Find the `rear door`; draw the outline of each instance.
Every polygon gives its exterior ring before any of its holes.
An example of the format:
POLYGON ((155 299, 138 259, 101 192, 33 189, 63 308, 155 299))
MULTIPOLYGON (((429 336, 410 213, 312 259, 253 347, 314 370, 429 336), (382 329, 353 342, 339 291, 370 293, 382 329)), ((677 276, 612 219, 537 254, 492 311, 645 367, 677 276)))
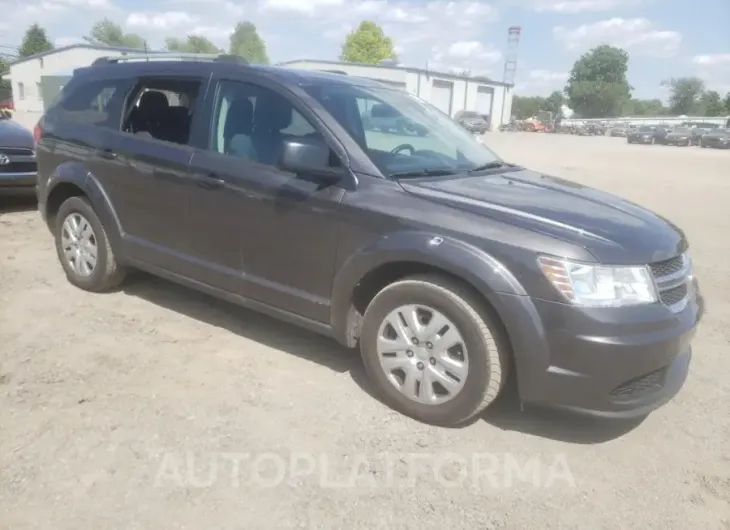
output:
MULTIPOLYGON (((115 209, 123 230, 123 244, 127 255, 151 265, 182 274, 189 274, 188 262, 192 251, 190 232, 190 210, 191 184, 188 167, 193 151, 190 145, 156 138, 145 132, 133 134, 123 120, 121 129, 113 133, 95 153, 94 170, 114 201, 115 209)), ((128 117, 142 93, 150 87, 163 84, 185 83, 196 87, 199 95, 192 110, 194 116, 199 114, 197 106, 201 105, 207 85, 208 77, 184 76, 161 76, 137 78, 134 89, 126 100, 124 116, 128 117)))

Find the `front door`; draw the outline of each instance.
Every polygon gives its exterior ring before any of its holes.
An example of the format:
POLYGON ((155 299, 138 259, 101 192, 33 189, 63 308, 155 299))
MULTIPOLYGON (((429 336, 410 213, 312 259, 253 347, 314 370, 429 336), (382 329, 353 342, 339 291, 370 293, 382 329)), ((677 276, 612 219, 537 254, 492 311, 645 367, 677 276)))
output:
POLYGON ((196 151, 191 161, 191 175, 200 181, 192 197, 193 247, 195 254, 205 266, 208 283, 320 322, 329 322, 329 300, 336 254, 338 225, 337 214, 345 190, 300 179, 276 167, 283 140, 301 137, 324 139, 305 115, 308 111, 264 81, 247 83, 220 79, 217 89, 208 102, 213 124, 207 149, 196 151))

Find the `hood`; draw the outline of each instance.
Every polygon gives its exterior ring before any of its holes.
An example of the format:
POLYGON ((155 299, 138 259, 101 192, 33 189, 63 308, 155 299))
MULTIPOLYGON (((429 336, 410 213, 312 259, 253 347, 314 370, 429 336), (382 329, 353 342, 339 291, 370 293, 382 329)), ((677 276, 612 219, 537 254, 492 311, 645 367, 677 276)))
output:
POLYGON ((687 244, 684 233, 669 221, 646 209, 612 195, 569 181, 522 169, 495 175, 431 179, 401 179, 400 184, 408 192, 426 199, 548 235, 582 246, 594 255, 599 262, 609 264, 639 264, 660 261, 674 257, 686 249, 687 244))
POLYGON ((0 120, 0 147, 34 148, 34 141, 33 134, 23 126, 12 120, 7 119, 5 120, 0 120))
POLYGON ((671 132, 667 134, 667 136, 672 137, 687 137, 692 133, 688 132, 671 132))

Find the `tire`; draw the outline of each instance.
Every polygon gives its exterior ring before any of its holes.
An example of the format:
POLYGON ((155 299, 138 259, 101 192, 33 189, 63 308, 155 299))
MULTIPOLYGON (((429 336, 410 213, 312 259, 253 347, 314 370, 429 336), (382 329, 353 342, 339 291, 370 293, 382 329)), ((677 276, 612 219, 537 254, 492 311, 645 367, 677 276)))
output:
MULTIPOLYGON (((448 426, 457 426, 475 417, 495 400, 504 386, 507 376, 509 353, 503 334, 471 290, 452 280, 436 275, 420 275, 407 278, 388 285, 375 296, 366 310, 360 335, 360 347, 366 372, 387 404, 406 415, 429 424, 448 426), (430 308, 440 313, 453 323, 463 342, 468 367, 460 389, 447 401, 435 404, 422 403, 412 399, 399 390, 381 365, 378 342, 386 318, 396 309, 407 304, 430 308)), ((407 361, 413 367, 422 352, 429 353, 423 348, 413 347, 417 355, 407 361)), ((422 364, 432 373, 427 359, 422 364)))
POLYGON ((92 292, 102 292, 111 290, 119 286, 126 276, 126 271, 117 263, 105 229, 91 205, 85 197, 71 197, 62 203, 57 213, 54 232, 57 255, 69 282, 84 290, 92 292), (82 275, 73 268, 66 256, 64 248, 64 224, 67 219, 75 214, 86 220, 92 231, 96 249, 96 262, 89 275, 82 275))

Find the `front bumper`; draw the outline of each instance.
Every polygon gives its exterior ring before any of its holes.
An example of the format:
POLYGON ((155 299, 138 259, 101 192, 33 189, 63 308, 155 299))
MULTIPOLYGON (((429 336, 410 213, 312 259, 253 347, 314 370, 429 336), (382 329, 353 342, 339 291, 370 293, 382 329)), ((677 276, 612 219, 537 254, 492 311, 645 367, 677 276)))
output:
POLYGON ((691 138, 674 138, 668 137, 664 140, 667 145, 682 146, 689 146, 691 142, 691 138))
POLYGON ((520 396, 523 402, 557 407, 588 415, 612 418, 629 418, 645 415, 671 400, 683 386, 688 373, 691 356, 691 343, 704 310, 704 301, 696 282, 692 280, 693 289, 687 304, 680 312, 672 313, 668 307, 658 304, 625 308, 579 308, 566 304, 509 295, 502 295, 502 302, 511 307, 513 324, 507 325, 514 351, 520 396))
POLYGON ((20 173, 0 173, 0 195, 5 195, 26 194, 30 195, 35 194, 35 190, 37 177, 37 172, 24 172, 20 173))

